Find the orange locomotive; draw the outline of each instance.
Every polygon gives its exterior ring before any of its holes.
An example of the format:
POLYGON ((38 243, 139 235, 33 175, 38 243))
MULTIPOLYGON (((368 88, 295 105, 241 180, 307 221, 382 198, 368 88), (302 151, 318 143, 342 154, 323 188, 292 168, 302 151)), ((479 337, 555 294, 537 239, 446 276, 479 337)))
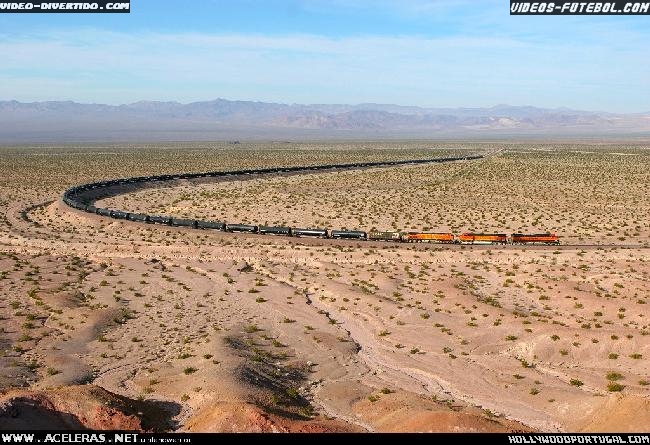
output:
POLYGON ((511 239, 512 244, 522 244, 537 243, 541 243, 549 245, 560 245, 559 237, 553 233, 527 234, 515 233, 517 234, 512 234, 511 239))
POLYGON ((409 242, 426 242, 449 243, 454 243, 454 235, 451 233, 428 233, 410 232, 408 233, 403 233, 401 237, 402 241, 409 242))
POLYGON ((462 244, 507 244, 507 234, 497 234, 475 233, 464 233, 458 236, 458 241, 462 244))

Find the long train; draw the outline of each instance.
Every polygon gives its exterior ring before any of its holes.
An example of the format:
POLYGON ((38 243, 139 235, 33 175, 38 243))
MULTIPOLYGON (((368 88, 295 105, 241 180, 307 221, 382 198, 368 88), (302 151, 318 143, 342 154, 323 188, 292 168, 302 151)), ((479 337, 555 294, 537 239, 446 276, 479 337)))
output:
POLYGON ((424 242, 470 244, 522 244, 539 243, 552 245, 559 244, 559 238, 554 234, 549 233, 537 234, 512 234, 509 240, 506 234, 466 233, 457 236, 451 233, 387 232, 376 231, 336 230, 321 228, 304 228, 277 226, 269 226, 209 221, 130 212, 93 206, 98 196, 110 196, 117 193, 111 193, 110 189, 119 187, 177 180, 184 180, 215 177, 242 176, 304 171, 345 169, 447 162, 480 159, 480 155, 462 157, 345 164, 337 164, 303 167, 276 168, 222 172, 210 172, 136 177, 103 181, 76 186, 66 190, 63 196, 63 202, 76 209, 106 217, 137 222, 223 231, 228 232, 242 232, 299 237, 305 236, 310 237, 356 240, 407 242, 424 242))

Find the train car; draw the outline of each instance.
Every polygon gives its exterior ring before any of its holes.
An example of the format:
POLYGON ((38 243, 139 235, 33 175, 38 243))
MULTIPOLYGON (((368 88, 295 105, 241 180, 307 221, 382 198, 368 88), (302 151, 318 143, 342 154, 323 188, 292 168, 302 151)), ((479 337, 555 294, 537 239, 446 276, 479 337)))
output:
POLYGON ((226 224, 226 226, 225 230, 229 232, 242 232, 257 233, 258 231, 258 226, 254 225, 240 224, 226 224))
POLYGON ((512 244, 529 244, 540 243, 548 245, 559 245, 560 243, 559 238, 556 234, 552 233, 526 234, 517 233, 511 235, 511 240, 512 244))
POLYGON ((289 235, 291 230, 291 228, 289 227, 277 226, 259 226, 259 233, 261 234, 284 235, 289 235))
POLYGON ((327 238, 327 229, 322 229, 314 228, 316 229, 308 228, 291 228, 290 236, 299 237, 303 236, 318 237, 327 238))
POLYGON ((127 216, 130 221, 141 222, 147 222, 149 217, 149 216, 145 214, 131 213, 127 216))
POLYGON ((171 223, 172 218, 168 216, 162 216, 152 215, 154 216, 149 216, 149 218, 147 222, 154 224, 170 225, 171 223))
POLYGON ((174 218, 172 216, 171 221, 171 225, 173 226, 188 227, 196 228, 197 226, 197 221, 192 219, 174 218))
POLYGON ((352 239, 367 240, 367 233, 363 231, 358 231, 336 230, 332 230, 330 233, 330 238, 339 239, 352 239))
POLYGON ((451 233, 430 233, 410 232, 403 235, 402 240, 406 242, 424 242, 447 243, 454 243, 455 241, 454 235, 451 233))
POLYGON ((110 211, 110 215, 112 218, 119 219, 128 219, 129 214, 130 213, 117 210, 112 210, 110 211))
POLYGON ((367 233, 367 239, 377 241, 395 241, 397 242, 401 240, 401 232, 383 231, 371 231, 367 233))
POLYGON ((87 205, 85 211, 91 213, 97 213, 97 208, 95 206, 91 205, 87 205))
POLYGON ((464 233, 458 236, 458 241, 462 244, 507 244, 507 234, 498 234, 476 233, 464 233))
POLYGON ((110 209, 102 208, 98 208, 96 211, 97 214, 101 216, 105 216, 109 217, 111 216, 111 212, 110 209))
POLYGON ((86 205, 82 203, 78 200, 75 198, 73 198, 69 200, 68 205, 78 210, 85 210, 86 205))
POLYGON ((225 231, 226 229, 226 224, 222 222, 207 221, 197 220, 197 228, 204 229, 210 229, 214 230, 225 231))

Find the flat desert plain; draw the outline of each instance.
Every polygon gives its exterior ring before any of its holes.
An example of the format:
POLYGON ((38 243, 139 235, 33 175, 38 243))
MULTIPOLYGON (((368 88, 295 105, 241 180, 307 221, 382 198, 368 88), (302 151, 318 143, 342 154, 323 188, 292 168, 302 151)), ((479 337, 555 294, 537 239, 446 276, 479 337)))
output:
POLYGON ((650 145, 642 141, 609 143, 430 143, 420 142, 187 144, 2 147, 0 155, 0 428, 102 428, 153 431, 465 431, 647 431, 650 419, 650 145), (72 185, 112 178, 173 173, 472 155, 486 155, 474 161, 216 180, 183 180, 102 199, 96 205, 130 211, 240 223, 357 229, 522 233, 553 232, 561 236, 561 246, 468 246, 312 239, 188 229, 114 220, 71 209, 61 202, 62 192, 72 185))

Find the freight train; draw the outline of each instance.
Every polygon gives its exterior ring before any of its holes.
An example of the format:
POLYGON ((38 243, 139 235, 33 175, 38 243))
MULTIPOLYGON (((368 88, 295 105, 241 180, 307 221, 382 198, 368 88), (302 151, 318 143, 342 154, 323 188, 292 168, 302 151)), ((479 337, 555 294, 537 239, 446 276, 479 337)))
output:
POLYGON ((530 234, 513 233, 509 239, 506 234, 476 233, 462 233, 464 234, 387 231, 334 230, 326 228, 304 228, 231 223, 182 218, 160 215, 150 215, 98 207, 93 202, 100 197, 112 196, 118 194, 121 187, 155 182, 215 177, 240 176, 320 170, 329 170, 443 162, 480 159, 482 155, 464 157, 346 164, 338 164, 302 167, 278 168, 224 172, 210 172, 136 177, 104 181, 77 186, 66 190, 63 196, 63 202, 73 208, 97 215, 136 222, 230 232, 241 232, 298 237, 309 237, 356 240, 406 242, 422 242, 454 244, 535 244, 558 245, 560 239, 553 233, 530 234))
POLYGON ((305 237, 373 241, 385 241, 407 243, 420 243, 424 242, 450 244, 531 244, 560 245, 559 237, 555 234, 549 233, 528 234, 514 233, 509 238, 506 234, 496 233, 464 233, 457 235, 452 233, 430 232, 373 231, 347 230, 337 230, 326 228, 303 228, 283 226, 272 226, 236 223, 231 223, 135 213, 96 207, 68 200, 64 196, 64 201, 72 207, 88 212, 117 219, 154 224, 231 232, 239 232, 298 237, 305 237))

